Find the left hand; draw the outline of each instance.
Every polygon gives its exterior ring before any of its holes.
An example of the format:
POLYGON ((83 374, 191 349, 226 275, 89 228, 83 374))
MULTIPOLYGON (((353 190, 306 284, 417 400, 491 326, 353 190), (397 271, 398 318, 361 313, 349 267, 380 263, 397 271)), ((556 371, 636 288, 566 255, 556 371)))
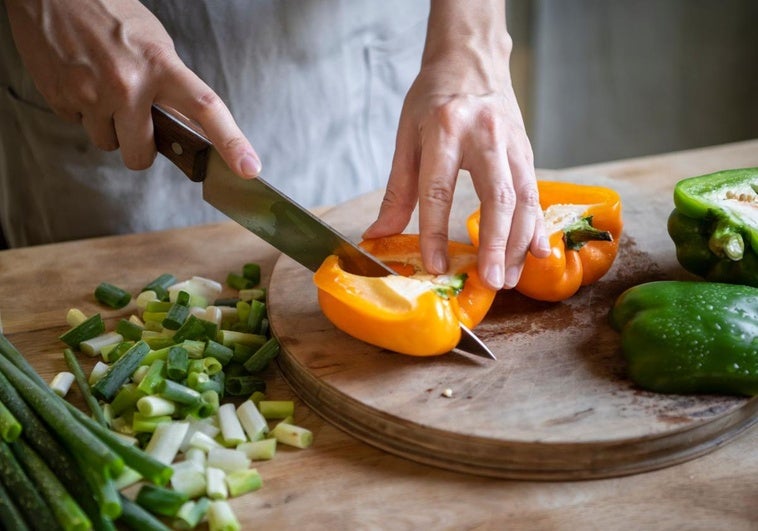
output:
MULTIPOLYGON (((377 220, 364 233, 363 238, 373 238, 402 232, 407 225, 418 200, 421 249, 425 269, 439 275, 447 270, 448 223, 454 190, 459 169, 468 170, 481 203, 480 245, 478 257, 480 277, 493 289, 515 286, 520 276, 527 251, 544 258, 550 251, 543 225, 531 148, 507 69, 511 40, 505 33, 498 46, 483 42, 475 35, 470 40, 428 37, 422 67, 406 98, 401 116, 391 174, 377 220)), ((452 2, 447 14, 458 9, 452 2)))

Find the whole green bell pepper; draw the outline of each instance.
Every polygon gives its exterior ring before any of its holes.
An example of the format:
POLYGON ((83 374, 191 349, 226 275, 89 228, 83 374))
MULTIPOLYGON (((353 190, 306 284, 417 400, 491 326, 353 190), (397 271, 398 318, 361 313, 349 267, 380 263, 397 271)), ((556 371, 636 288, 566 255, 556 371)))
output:
POLYGON ((621 333, 621 343, 631 379, 641 387, 656 392, 685 394, 696 393, 718 393, 748 395, 758 395, 758 287, 711 282, 659 281, 633 286, 618 297, 610 313, 611 325, 621 333))
POLYGON ((677 259, 685 269, 710 281, 743 284, 758 287, 758 168, 733 169, 678 181, 674 191, 675 208, 668 219, 668 231, 676 246, 677 259))

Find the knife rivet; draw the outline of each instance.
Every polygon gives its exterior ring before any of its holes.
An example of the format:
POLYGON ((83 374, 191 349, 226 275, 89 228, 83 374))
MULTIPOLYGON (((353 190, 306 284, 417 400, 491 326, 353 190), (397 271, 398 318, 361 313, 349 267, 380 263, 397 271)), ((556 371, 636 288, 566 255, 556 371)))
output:
POLYGON ((183 149, 181 145, 177 142, 172 142, 171 147, 172 151, 177 155, 182 155, 183 153, 183 149))

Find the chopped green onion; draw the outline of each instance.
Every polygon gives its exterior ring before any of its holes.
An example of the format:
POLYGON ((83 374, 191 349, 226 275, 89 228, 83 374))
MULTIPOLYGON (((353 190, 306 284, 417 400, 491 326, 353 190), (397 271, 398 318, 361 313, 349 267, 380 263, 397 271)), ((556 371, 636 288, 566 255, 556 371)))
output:
POLYGON ((163 375, 165 366, 165 361, 161 358, 153 360, 147 373, 137 386, 138 390, 146 395, 151 395, 156 393, 160 385, 163 381, 165 379, 163 375))
POLYGON ((251 281, 254 285, 258 285, 261 280, 261 268, 259 264, 255 263, 247 263, 243 265, 243 276, 247 279, 251 281))
POLYGON ((266 296, 266 290, 262 288, 252 288, 248 289, 244 289, 239 291, 239 299, 244 301, 259 300, 264 300, 266 296))
POLYGON ((181 530, 189 530, 195 528, 205 516, 212 501, 205 496, 195 501, 188 501, 179 509, 173 522, 174 527, 181 530))
POLYGON ((206 341, 190 340, 184 340, 180 346, 186 350, 187 350, 189 359, 199 359, 203 357, 206 346, 206 341))
POLYGON ((259 472, 254 468, 248 468, 246 469, 240 469, 227 473, 226 479, 229 495, 232 497, 236 497, 246 493, 260 489, 263 485, 263 481, 259 472))
POLYGON ((221 342, 224 345, 230 347, 237 343, 255 347, 260 347, 267 341, 266 337, 262 335, 228 330, 219 330, 217 340, 221 342))
POLYGON ((202 496, 206 494, 206 479, 205 470, 197 470, 193 468, 182 468, 175 471, 171 479, 171 485, 174 490, 184 494, 189 498, 194 498, 202 496))
POLYGON ((259 402, 258 405, 259 410, 266 419, 281 419, 295 415, 294 414, 294 401, 277 401, 265 400, 259 402))
POLYGON ((313 438, 312 432, 302 427, 282 422, 281 422, 271 430, 271 435, 275 437, 278 442, 299 448, 307 448, 312 444, 313 438))
POLYGON ((134 412, 132 415, 132 430, 137 434, 141 433, 146 434, 154 433, 160 424, 167 424, 171 422, 172 418, 170 415, 156 416, 146 416, 138 412, 134 412))
POLYGON ((127 319, 120 319, 116 326, 116 332, 121 335, 124 339, 129 340, 136 341, 140 340, 144 327, 138 325, 131 321, 127 319))
MULTIPOLYGON (((188 307, 177 302, 171 306, 162 322, 163 327, 172 330, 178 330, 189 316, 190 312, 188 307)), ((186 293, 185 291, 180 293, 186 293)))
POLYGON ((249 468, 251 461, 244 452, 231 448, 213 448, 208 451, 207 460, 207 467, 212 467, 221 469, 228 473, 237 470, 249 468))
POLYGON ((246 370, 251 373, 257 373, 263 371, 268 366, 269 362, 275 358, 279 354, 280 346, 276 338, 272 337, 255 352, 244 364, 246 370))
POLYGON ((79 349, 85 354, 91 357, 100 356, 102 348, 111 345, 117 345, 123 341, 123 337, 119 334, 115 332, 106 332, 95 337, 80 342, 79 349))
POLYGON ((187 350, 180 346, 174 346, 169 349, 166 365, 166 372, 169 379, 176 381, 181 381, 185 379, 188 373, 189 361, 189 354, 187 350))
POLYGON ((236 445, 247 440, 246 436, 236 412, 234 403, 227 403, 219 406, 217 413, 219 424, 224 442, 228 445, 236 445))
POLYGON ((268 425, 266 419, 262 416, 254 403, 249 400, 245 400, 237 409, 237 415, 250 441, 256 441, 262 438, 268 431, 268 425))
POLYGON ((224 500, 213 500, 208 510, 207 515, 209 526, 209 531, 241 531, 241 526, 234 513, 230 504, 224 500))
POLYGON ((195 405, 199 404, 202 398, 200 393, 180 383, 167 379, 165 379, 157 385, 157 390, 160 396, 168 400, 185 405, 195 405))
POLYGON ((78 325, 72 328, 58 338, 72 348, 78 349, 81 342, 98 336, 105 332, 105 325, 101 315, 98 313, 93 315, 78 325))
POLYGON ((51 390, 61 397, 65 397, 74 381, 74 374, 67 371, 61 371, 54 376, 50 384, 51 390))
POLYGON ((159 300, 164 300, 168 298, 168 288, 175 284, 177 280, 175 276, 165 272, 149 283, 141 290, 142 292, 153 291, 159 300))
POLYGON ((154 514, 171 517, 175 516, 181 507, 189 499, 186 494, 171 489, 150 484, 143 484, 136 495, 135 502, 145 509, 154 514))
POLYGON ((176 406, 174 402, 158 396, 150 395, 139 399, 136 404, 139 413, 145 417, 171 416, 176 410, 176 406))
POLYGON ((207 357, 203 358, 204 370, 207 375, 211 376, 222 371, 223 367, 221 362, 217 359, 213 357, 207 357))
POLYGON ((88 378, 88 384, 93 385, 102 378, 109 369, 109 365, 99 360, 93 367, 88 378))
POLYGON ((189 427, 189 423, 185 421, 175 421, 158 425, 145 450, 145 452, 160 462, 169 465, 174 461, 179 450, 179 448, 189 427))
POLYGON ((224 366, 228 364, 234 358, 234 351, 230 347, 209 339, 205 346, 204 356, 215 358, 224 366))
POLYGON ((212 500, 220 500, 228 498, 228 488, 225 479, 226 474, 225 471, 219 468, 208 466, 206 469, 206 495, 212 500))
POLYGON ((261 326, 263 320, 266 315, 266 307, 265 303, 254 299, 250 304, 250 310, 247 321, 247 326, 253 333, 260 334, 261 326))
POLYGON ((191 437, 189 443, 190 447, 198 448, 206 452, 213 448, 223 448, 223 446, 214 439, 208 435, 200 431, 196 431, 191 437))
POLYGON ((102 282, 96 287, 94 294, 97 301, 105 305, 115 309, 119 309, 128 305, 131 300, 131 296, 128 292, 117 286, 106 282, 102 282))
POLYGON ((140 341, 135 344, 109 368, 108 372, 96 383, 92 387, 93 394, 99 398, 108 401, 112 400, 119 390, 129 379, 134 371, 140 364, 142 360, 151 348, 144 341, 140 341))
POLYGON ((266 384, 265 380, 257 376, 248 374, 244 375, 227 376, 225 380, 225 390, 228 395, 233 396, 246 396, 251 394, 256 391, 263 392, 266 390, 266 384))
POLYGON ((266 460, 274 459, 277 445, 277 440, 274 438, 267 438, 256 441, 250 441, 239 444, 236 448, 238 450, 244 452, 251 461, 266 460))
POLYGON ((234 272, 229 272, 226 279, 226 284, 230 287, 234 289, 239 290, 253 288, 256 284, 242 275, 234 272))
POLYGON ((127 383, 121 387, 118 392, 109 405, 113 415, 119 415, 126 411, 133 409, 139 399, 147 394, 139 390, 137 385, 131 383, 127 383))
POLYGON ((76 308, 70 308, 67 313, 66 317, 66 321, 69 327, 75 327, 87 320, 86 315, 80 310, 76 308))

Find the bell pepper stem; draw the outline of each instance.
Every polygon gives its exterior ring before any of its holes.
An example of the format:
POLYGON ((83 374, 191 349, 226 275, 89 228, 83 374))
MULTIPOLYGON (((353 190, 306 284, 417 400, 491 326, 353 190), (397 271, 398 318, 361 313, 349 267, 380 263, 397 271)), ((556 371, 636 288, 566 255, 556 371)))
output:
POLYGON ((566 248, 572 250, 580 250, 588 241, 612 241, 613 237, 609 231, 602 231, 592 226, 592 215, 581 219, 569 225, 564 228, 564 237, 566 248))

